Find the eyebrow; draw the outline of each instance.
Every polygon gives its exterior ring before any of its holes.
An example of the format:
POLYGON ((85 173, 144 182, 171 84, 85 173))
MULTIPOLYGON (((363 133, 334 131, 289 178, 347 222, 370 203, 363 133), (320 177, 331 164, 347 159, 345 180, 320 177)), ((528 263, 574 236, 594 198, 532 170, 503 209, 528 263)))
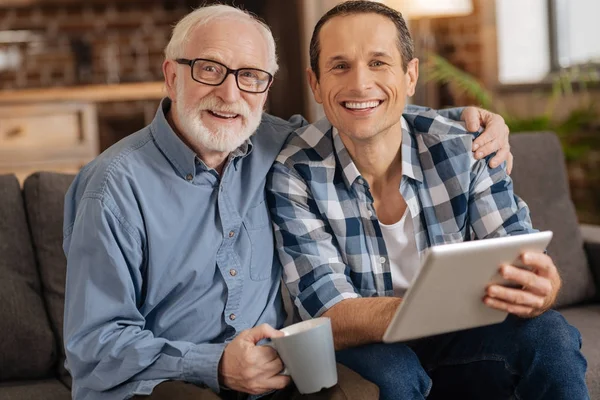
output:
POLYGON ((341 55, 336 55, 327 59, 325 65, 328 66, 338 61, 345 61, 346 59, 347 58, 341 55))
MULTIPOLYGON (((327 59, 325 65, 328 66, 338 61, 346 61, 347 59, 345 56, 338 54, 327 59)), ((375 51, 369 53, 369 57, 380 58, 378 57, 392 58, 392 56, 384 51, 375 51)))
MULTIPOLYGON (((222 58, 215 54, 209 53, 196 58, 206 59, 218 62, 222 64, 228 66, 226 67, 231 68, 231 66, 224 62, 222 58)), ((238 68, 241 69, 252 69, 267 70, 255 64, 248 64, 238 68)))
POLYGON ((377 51, 375 52, 371 52, 370 55, 372 57, 384 57, 391 58, 391 55, 383 51, 377 51))

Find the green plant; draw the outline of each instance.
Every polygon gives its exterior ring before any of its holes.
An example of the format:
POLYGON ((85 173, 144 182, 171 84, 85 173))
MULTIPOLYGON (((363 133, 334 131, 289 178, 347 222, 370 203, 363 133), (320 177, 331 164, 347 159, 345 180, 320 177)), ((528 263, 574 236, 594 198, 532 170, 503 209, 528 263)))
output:
POLYGON ((581 222, 600 224, 600 145, 600 113, 589 92, 590 85, 600 83, 598 64, 574 67, 562 70, 554 74, 551 80, 551 90, 532 92, 532 101, 546 101, 546 105, 543 113, 523 118, 508 112, 502 102, 494 97, 493 93, 474 77, 453 65, 446 59, 436 54, 428 54, 425 66, 427 80, 448 85, 453 95, 458 97, 465 95, 471 98, 485 108, 501 114, 512 132, 543 131, 554 131, 561 141, 569 172, 571 194, 581 222), (580 100, 577 106, 571 109, 565 117, 557 117, 566 100, 575 98, 575 88, 579 89, 576 96, 580 100))
MULTIPOLYGON (((507 112, 503 102, 494 98, 493 94, 478 80, 470 74, 458 68, 443 57, 434 53, 429 53, 424 67, 426 80, 448 85, 455 96, 466 95, 473 99, 482 107, 501 114, 512 132, 541 131, 554 131, 561 139, 567 160, 579 159, 585 156, 592 147, 587 133, 594 130, 600 115, 596 106, 590 99, 587 91, 591 84, 600 82, 600 76, 596 66, 592 64, 567 68, 560 71, 552 77, 552 88, 547 99, 547 105, 543 114, 522 118, 507 112), (566 97, 573 95, 575 85, 579 88, 584 100, 580 106, 572 110, 566 118, 560 120, 555 117, 556 111, 566 97)), ((537 92, 535 96, 542 98, 545 94, 537 92)))

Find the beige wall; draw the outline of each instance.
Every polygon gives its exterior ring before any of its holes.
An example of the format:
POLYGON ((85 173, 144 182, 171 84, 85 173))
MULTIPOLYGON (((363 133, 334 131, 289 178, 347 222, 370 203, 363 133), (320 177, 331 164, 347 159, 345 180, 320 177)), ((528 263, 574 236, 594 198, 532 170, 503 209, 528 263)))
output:
MULTIPOLYGON (((303 65, 307 68, 310 64, 309 54, 308 51, 311 37, 314 27, 322 15, 342 1, 339 0, 302 0, 298 3, 300 8, 299 13, 301 18, 302 40, 301 44, 303 65)), ((315 102, 305 74, 303 76, 306 93, 305 94, 306 103, 304 108, 306 113, 305 117, 311 122, 318 120, 324 116, 323 108, 315 102)))

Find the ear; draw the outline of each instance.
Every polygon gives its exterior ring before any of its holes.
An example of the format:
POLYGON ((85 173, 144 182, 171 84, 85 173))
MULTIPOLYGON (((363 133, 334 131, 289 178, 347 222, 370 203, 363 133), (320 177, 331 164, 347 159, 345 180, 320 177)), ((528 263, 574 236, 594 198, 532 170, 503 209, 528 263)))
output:
POLYGON ((176 72, 177 64, 172 60, 164 60, 162 67, 163 73, 165 80, 165 89, 166 87, 168 97, 175 103, 177 97, 176 94, 176 79, 177 77, 176 72))
POLYGON ((262 106, 263 110, 264 110, 266 102, 268 98, 268 94, 273 83, 273 80, 271 80, 267 89, 262 95, 264 96, 262 102, 262 106))
POLYGON ((419 61, 417 58, 413 58, 407 65, 407 71, 405 75, 406 79, 407 87, 407 96, 412 96, 414 95, 417 82, 419 73, 419 61))
POLYGON ((310 67, 306 69, 307 77, 311 90, 312 90, 315 101, 319 104, 323 104, 322 98, 320 92, 320 85, 317 77, 313 70, 310 67))

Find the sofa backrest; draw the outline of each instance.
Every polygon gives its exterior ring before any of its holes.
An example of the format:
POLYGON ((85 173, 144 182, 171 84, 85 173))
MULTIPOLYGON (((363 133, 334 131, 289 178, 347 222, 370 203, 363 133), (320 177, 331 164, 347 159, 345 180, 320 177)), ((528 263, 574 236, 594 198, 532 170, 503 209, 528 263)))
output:
POLYGON ((512 133, 510 137, 511 149, 515 159, 512 175, 515 193, 525 201, 530 208, 533 226, 540 230, 551 230, 555 233, 547 252, 553 259, 562 276, 563 286, 558 299, 557 307, 563 307, 592 300, 597 292, 584 250, 583 241, 574 206, 571 200, 565 163, 561 145, 557 136, 552 133, 512 133))
POLYGON ((68 373, 64 367, 63 325, 66 271, 66 259, 62 248, 63 232, 64 196, 74 178, 74 175, 45 172, 38 172, 29 176, 23 184, 23 195, 31 231, 32 241, 38 261, 43 290, 52 329, 57 338, 59 351, 58 374, 63 377, 68 377, 68 373))
POLYGON ((50 326, 42 294, 42 287, 30 235, 19 182, 14 175, 0 175, 0 381, 20 380, 42 378, 55 375, 53 368, 57 359, 57 344, 50 326))
MULTIPOLYGON (((73 175, 43 172, 31 175, 25 182, 23 192, 32 238, 31 242, 18 184, 14 177, 0 176, 0 283, 0 315, 3 321, 0 328, 0 337, 9 339, 0 341, 0 381, 8 377, 31 377, 46 373, 55 359, 51 328, 59 341, 59 373, 65 376, 62 327, 63 317, 66 262, 62 247, 62 233, 64 196, 73 179, 73 175), (35 356, 23 361, 23 348, 35 350, 35 356), (50 321, 49 326, 41 297, 42 286, 50 321), (39 277, 36 269, 31 243, 33 243, 39 266, 39 277), (10 329, 14 332, 2 333, 2 329, 10 329)), ((559 299, 559 306, 567 306, 591 300, 597 291, 588 265, 574 207, 571 201, 562 150, 557 137, 552 133, 520 134, 512 133, 511 138, 512 151, 515 157, 515 166, 512 175, 515 191, 530 207, 534 227, 555 232, 548 251, 560 270, 564 283, 559 299)))

